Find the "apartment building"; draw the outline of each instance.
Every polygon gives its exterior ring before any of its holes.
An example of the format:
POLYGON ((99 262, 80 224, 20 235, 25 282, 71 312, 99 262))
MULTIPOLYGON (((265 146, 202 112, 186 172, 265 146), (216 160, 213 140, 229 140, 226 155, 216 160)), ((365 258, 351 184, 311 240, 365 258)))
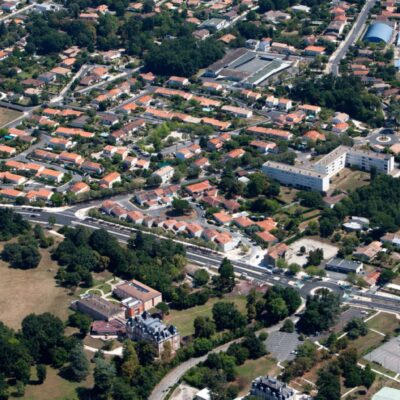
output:
POLYGON ((314 165, 315 170, 320 173, 328 175, 330 179, 331 178, 345 168, 346 165, 347 155, 350 149, 350 148, 344 146, 340 146, 331 152, 327 154, 317 162, 314 165))
POLYGON ((268 176, 286 185, 295 187, 320 191, 327 191, 329 188, 329 175, 310 169, 302 168, 272 161, 268 161, 262 165, 262 172, 268 176))
POLYGON ((369 171, 374 167, 378 173, 388 174, 393 171, 394 167, 394 158, 391 154, 377 153, 370 151, 361 150, 355 149, 351 149, 347 154, 346 165, 355 166, 362 170, 369 171))

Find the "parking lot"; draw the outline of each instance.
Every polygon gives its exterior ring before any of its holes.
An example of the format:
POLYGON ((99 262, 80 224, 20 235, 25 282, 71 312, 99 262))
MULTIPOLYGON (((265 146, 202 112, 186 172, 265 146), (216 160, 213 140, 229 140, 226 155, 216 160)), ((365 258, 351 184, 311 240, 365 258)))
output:
POLYGON ((400 373, 400 337, 395 337, 389 341, 378 348, 367 354, 364 358, 369 361, 374 361, 387 369, 392 371, 396 373, 400 373))
POLYGON ((273 357, 277 359, 280 362, 294 359, 295 355, 293 352, 297 347, 299 343, 298 336, 296 332, 292 333, 280 332, 272 332, 268 337, 266 341, 266 347, 273 357))
POLYGON ((311 250, 315 250, 319 248, 323 250, 324 260, 327 260, 335 256, 338 250, 337 247, 314 239, 306 238, 302 238, 295 242, 290 245, 287 254, 287 259, 288 263, 297 263, 298 265, 303 266, 307 263, 308 254, 311 250), (301 255, 300 250, 303 245, 305 249, 305 253, 301 255))

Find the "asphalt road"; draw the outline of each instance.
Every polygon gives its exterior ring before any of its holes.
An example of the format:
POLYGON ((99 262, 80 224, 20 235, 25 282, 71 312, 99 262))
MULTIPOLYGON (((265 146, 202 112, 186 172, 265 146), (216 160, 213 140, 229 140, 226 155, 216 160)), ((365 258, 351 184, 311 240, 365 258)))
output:
POLYGON ((376 0, 367 0, 364 6, 360 12, 355 23, 345 39, 334 53, 328 63, 327 72, 337 76, 339 75, 339 68, 341 60, 345 57, 348 50, 350 46, 354 44, 361 34, 368 17, 370 11, 376 2, 376 0))

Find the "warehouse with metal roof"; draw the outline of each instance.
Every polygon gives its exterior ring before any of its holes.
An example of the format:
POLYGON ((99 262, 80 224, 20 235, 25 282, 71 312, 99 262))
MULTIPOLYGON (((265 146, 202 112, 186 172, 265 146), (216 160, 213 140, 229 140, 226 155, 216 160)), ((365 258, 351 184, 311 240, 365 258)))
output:
POLYGON ((392 36, 393 32, 393 28, 390 26, 384 23, 380 22, 377 22, 370 25, 364 37, 364 41, 374 43, 382 43, 380 42, 388 43, 390 40, 392 36))

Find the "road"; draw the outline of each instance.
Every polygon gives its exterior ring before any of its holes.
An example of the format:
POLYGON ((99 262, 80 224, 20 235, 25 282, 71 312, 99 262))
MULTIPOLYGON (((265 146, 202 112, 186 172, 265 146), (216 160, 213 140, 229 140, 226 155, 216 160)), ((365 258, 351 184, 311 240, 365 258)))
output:
POLYGON ((347 52, 351 45, 353 45, 358 39, 363 31, 371 9, 375 4, 377 0, 367 0, 365 4, 359 14, 356 21, 351 29, 348 33, 345 39, 339 46, 329 59, 325 72, 327 73, 331 73, 336 76, 340 75, 339 74, 339 68, 341 60, 345 58, 347 52))

